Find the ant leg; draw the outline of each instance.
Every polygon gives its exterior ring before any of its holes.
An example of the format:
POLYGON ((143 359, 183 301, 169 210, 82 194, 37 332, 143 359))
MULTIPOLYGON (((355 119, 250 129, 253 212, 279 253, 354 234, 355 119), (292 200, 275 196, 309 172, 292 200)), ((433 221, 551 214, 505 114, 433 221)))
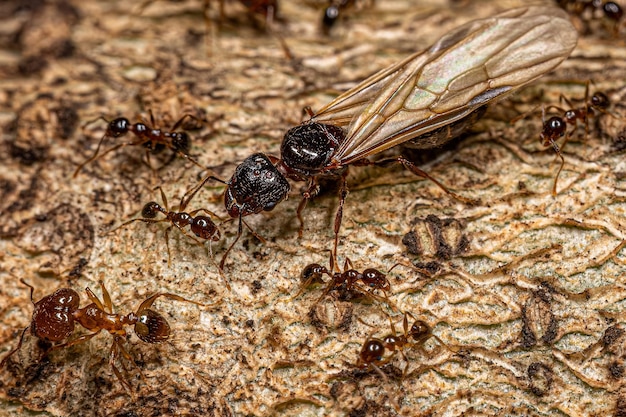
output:
POLYGON ((195 217, 196 214, 200 212, 204 213, 219 220, 220 221, 224 221, 224 219, 220 218, 217 214, 209 210, 204 208, 200 208, 200 209, 195 210, 188 213, 192 216, 195 217))
POLYGON ((219 267, 219 268, 223 270, 228 255, 241 236, 243 231, 243 220, 240 214, 239 219, 238 230, 237 235, 235 239, 228 248, 224 254, 220 262, 219 267))
POLYGON ((109 136, 105 134, 100 141, 96 150, 93 156, 89 158, 77 167, 72 177, 75 178, 84 166, 95 160, 103 157, 109 153, 114 151, 122 147, 128 146, 143 145, 146 141, 144 140, 127 142, 118 144, 107 150, 101 154, 99 154, 99 151, 104 139, 109 136))
POLYGON ((264 244, 267 243, 267 240, 257 233, 246 221, 242 219, 243 224, 244 224, 253 235, 256 238, 264 244))
POLYGON ((213 304, 206 304, 184 298, 175 294, 169 293, 156 293, 143 301, 138 307, 135 314, 139 315, 143 311, 151 307, 158 297, 163 297, 176 300, 178 301, 191 303, 199 306, 206 307, 213 307, 221 304, 221 300, 213 304))
POLYGON ((106 311, 104 306, 103 304, 97 297, 89 287, 88 286, 85 290, 87 294, 88 297, 92 303, 96 304, 97 308, 98 308, 103 311, 106 311))
POLYGON ((146 382, 145 376, 143 374, 140 368, 136 364, 132 358, 125 349, 121 346, 118 335, 116 336, 111 347, 109 358, 109 363, 114 373, 124 388, 134 396, 134 394, 131 386, 127 379, 125 378, 116 366, 115 362, 119 356, 120 350, 122 353, 122 355, 137 367, 142 378, 146 382))
POLYGON ((26 332, 30 327, 30 325, 28 326, 22 330, 17 346, 8 353, 0 362, 0 369, 2 369, 9 358, 21 348, 23 341, 24 336, 26 332))
POLYGON ((297 217, 299 221, 300 225, 298 232, 298 237, 302 239, 304 227, 304 222, 302 214, 309 200, 314 197, 319 193, 319 184, 318 186, 315 176, 310 181, 309 186, 302 196, 303 197, 298 206, 297 211, 297 217))
POLYGON ((208 175, 196 186, 189 190, 185 192, 185 193, 181 199, 181 203, 179 207, 179 211, 184 211, 189 203, 200 189, 210 180, 215 180, 226 185, 229 184, 225 181, 220 179, 212 175, 208 175))
POLYGON ((451 191, 444 185, 424 171, 419 168, 412 162, 401 156, 400 157, 392 158, 374 162, 364 159, 357 161, 359 165, 369 165, 384 166, 394 162, 401 164, 415 175, 429 180, 439 187, 442 190, 453 198, 464 203, 475 205, 479 203, 479 201, 461 196, 451 191))
POLYGON ((334 259, 335 264, 338 265, 337 257, 339 234, 341 226, 343 214, 343 210, 346 198, 348 194, 347 183, 347 174, 348 170, 345 170, 342 174, 340 180, 339 199, 339 203, 336 214, 335 218, 334 227, 334 246, 332 255, 334 259))
POLYGON ((189 113, 185 113, 171 128, 172 129, 169 130, 174 131, 183 123, 185 119, 190 118, 194 120, 203 124, 204 124, 204 121, 197 117, 189 113))
MULTIPOLYGON (((171 228, 171 226, 170 226, 164 231, 164 235, 166 243, 166 248, 168 256, 168 268, 171 267, 171 254, 169 244, 169 231, 171 228)), ((179 228, 181 231, 183 230, 179 228)))
POLYGON ((99 334, 102 329, 100 329, 95 332, 90 334, 83 335, 77 338, 67 342, 50 347, 44 354, 44 356, 51 352, 51 351, 56 350, 63 348, 68 348, 75 345, 88 341, 92 338, 99 334))
POLYGON ((530 115, 536 112, 541 106, 537 106, 532 109, 526 112, 519 115, 513 119, 508 123, 513 124, 514 124, 518 122, 520 120, 524 119, 530 115))
POLYGON ((30 288, 30 299, 32 304, 35 305, 35 301, 33 299, 34 287, 26 282, 21 278, 20 277, 20 282, 26 286, 30 288))
MULTIPOLYGON (((561 164, 557 172, 552 189, 552 195, 555 196, 557 195, 557 186, 558 178, 564 166, 565 161, 561 151, 558 144, 552 139, 550 139, 550 143, 552 146, 557 155, 561 160, 561 164)), ((566 137, 563 144, 565 144, 571 135, 571 131, 566 137)))
POLYGON ((129 224, 140 221, 140 222, 149 223, 159 223, 169 221, 166 219, 161 219, 155 220, 157 219, 136 218, 137 219, 132 219, 107 232, 107 233, 104 234, 111 234, 118 230, 119 229, 128 225, 129 224))

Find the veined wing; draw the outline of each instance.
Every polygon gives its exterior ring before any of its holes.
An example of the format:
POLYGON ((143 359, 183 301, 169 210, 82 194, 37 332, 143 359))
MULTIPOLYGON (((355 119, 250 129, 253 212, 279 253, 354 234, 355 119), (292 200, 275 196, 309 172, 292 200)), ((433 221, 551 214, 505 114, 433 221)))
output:
POLYGON ((316 112, 311 121, 325 124, 329 124, 342 127, 350 125, 354 120, 375 98, 379 96, 381 91, 401 73, 405 71, 405 66, 409 63, 414 61, 419 62, 418 57, 423 54, 424 64, 428 58, 427 54, 424 51, 413 54, 404 60, 382 70, 374 74, 354 87, 340 95, 316 112))
POLYGON ((357 86, 338 97, 313 117, 313 121, 348 127, 346 139, 332 158, 335 165, 344 165, 395 146, 463 118, 478 108, 525 85, 551 70, 568 57, 576 45, 578 34, 570 22, 566 12, 556 7, 536 6, 511 10, 495 16, 465 24, 446 35, 426 52, 414 54, 403 61, 373 75, 357 86))

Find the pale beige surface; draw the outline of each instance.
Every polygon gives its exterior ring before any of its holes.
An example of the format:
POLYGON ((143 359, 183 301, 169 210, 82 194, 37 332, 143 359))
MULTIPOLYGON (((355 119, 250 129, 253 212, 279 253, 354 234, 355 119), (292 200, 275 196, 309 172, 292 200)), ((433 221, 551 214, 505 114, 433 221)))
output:
MULTIPOLYGON (((300 122, 304 105, 316 109, 363 77, 429 44, 459 23, 519 5, 515 2, 378 1, 375 8, 354 14, 328 39, 316 33, 321 10, 292 1, 283 3, 284 23, 277 26, 295 58, 288 61, 273 36, 254 30, 236 1, 225 10, 237 23, 223 25, 214 43, 206 43, 201 2, 153 2, 143 9, 122 1, 62 3, 50 2, 2 21, 0 109, 2 136, 0 275, 0 355, 15 346, 19 330, 28 324, 33 307, 19 277, 35 286, 35 300, 65 285, 81 292, 88 285, 100 296, 97 281, 104 280, 119 311, 127 313, 150 294, 163 290, 205 303, 223 302, 213 309, 162 299, 154 306, 168 318, 174 335, 165 345, 149 345, 129 336, 128 348, 146 376, 146 384, 133 366, 124 373, 136 390, 134 399, 124 391, 107 362, 111 338, 103 333, 88 343, 51 354, 49 362, 35 363, 36 343, 28 336, 17 365, 0 371, 1 414, 27 415, 27 410, 46 410, 52 415, 395 415, 389 396, 400 406, 401 415, 623 415, 626 411, 622 382, 625 337, 603 338, 608 328, 623 329, 626 260, 622 246, 626 238, 624 157, 615 151, 617 138, 624 140, 624 121, 605 116, 591 122, 588 140, 578 136, 566 147, 566 162, 556 198, 549 193, 559 161, 538 143, 541 116, 537 113, 511 126, 509 120, 540 103, 557 103, 559 94, 580 99, 589 78, 614 101, 623 103, 626 47, 597 24, 561 68, 492 110, 464 141, 433 154, 423 168, 464 197, 481 199, 474 207, 452 199, 435 186, 400 169, 353 168, 339 250, 341 262, 349 256, 357 270, 372 267, 385 271, 397 263, 438 261, 444 270, 432 278, 404 265, 390 272, 392 302, 432 325, 435 334, 457 354, 434 339, 406 351, 409 375, 400 379, 405 363, 399 354, 384 369, 387 377, 355 370, 359 348, 369 335, 382 337, 391 330, 378 305, 342 302, 330 297, 315 306, 322 290, 310 289, 294 300, 302 268, 312 261, 327 264, 336 198, 329 191, 306 207, 304 238, 297 238, 298 183, 289 200, 270 213, 248 218, 251 226, 269 241, 263 245, 247 232, 226 263, 232 291, 226 289, 206 251, 174 230, 170 233, 171 265, 167 258, 162 225, 133 224, 110 235, 107 231, 138 214, 145 202, 161 198, 152 188, 161 184, 172 205, 198 180, 200 169, 178 158, 154 174, 141 160, 144 151, 131 147, 109 154, 72 179, 74 168, 91 154, 103 132, 103 121, 80 127, 101 114, 109 119, 123 115, 135 121, 150 110, 168 127, 184 113, 205 114, 210 123, 199 131, 190 131, 198 160, 228 179, 237 163, 255 150, 276 153, 284 130, 300 122), (450 259, 437 258, 429 248, 423 256, 409 255, 400 239, 412 229, 425 234, 427 215, 459 219, 443 232, 459 230, 469 242, 465 251, 455 251, 453 234, 444 238, 453 248, 450 259), (36 75, 21 76, 15 67, 27 56, 45 57, 49 64, 36 75), (55 58, 68 38, 76 48, 68 57, 55 58), (77 112, 77 127, 64 132, 72 113, 77 112), (25 148, 39 158, 25 158, 25 148)), ((205 207, 225 216, 218 183, 202 190, 189 209, 205 207)), ((219 259, 237 231, 230 222, 221 228, 225 238, 212 248, 219 259)), ((0 6, 11 12, 15 3, 0 6)))

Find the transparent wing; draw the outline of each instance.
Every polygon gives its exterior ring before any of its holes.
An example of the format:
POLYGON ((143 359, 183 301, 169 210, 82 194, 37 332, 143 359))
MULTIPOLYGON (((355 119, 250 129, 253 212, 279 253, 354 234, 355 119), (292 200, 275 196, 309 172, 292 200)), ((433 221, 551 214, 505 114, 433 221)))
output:
POLYGON ((556 7, 536 6, 514 9, 492 17, 467 23, 447 34, 428 50, 411 56, 403 61, 375 74, 329 103, 313 117, 312 121, 347 127, 347 137, 333 157, 333 164, 342 165, 382 151, 462 119, 483 105, 509 94, 551 70, 568 57, 576 45, 578 34, 570 22, 566 12, 556 7))

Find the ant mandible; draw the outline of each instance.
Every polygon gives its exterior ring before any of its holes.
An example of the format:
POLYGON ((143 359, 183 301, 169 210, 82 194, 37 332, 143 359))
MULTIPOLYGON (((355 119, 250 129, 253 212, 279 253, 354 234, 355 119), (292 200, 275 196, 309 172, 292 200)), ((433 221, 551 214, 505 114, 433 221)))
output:
POLYGON ((150 151, 158 152, 165 148, 169 148, 175 153, 191 162, 204 170, 205 168, 190 156, 190 151, 191 141, 186 132, 176 132, 176 130, 187 118, 198 119, 190 114, 186 114, 179 119, 169 131, 158 129, 155 125, 154 116, 150 110, 150 125, 143 122, 139 122, 132 124, 127 118, 121 117, 108 122, 103 116, 98 118, 89 123, 102 119, 107 123, 107 128, 103 136, 100 140, 94 154, 76 168, 73 178, 77 176, 84 166, 95 160, 104 156, 109 153, 126 146, 145 146, 148 163, 150 151), (129 132, 133 133, 136 138, 132 141, 117 144, 100 154, 100 149, 103 143, 106 138, 118 138, 124 136, 129 132))
POLYGON ((136 311, 125 315, 113 313, 113 305, 109 294, 101 280, 102 301, 87 287, 85 291, 91 303, 79 309, 80 298, 77 292, 69 288, 61 288, 37 301, 33 300, 34 287, 20 279, 23 284, 30 288, 31 301, 34 307, 31 323, 22 332, 17 346, 4 357, 0 363, 0 369, 6 364, 9 358, 21 348, 26 331, 30 328, 33 335, 40 340, 55 343, 44 353, 43 357, 53 350, 69 347, 88 341, 102 331, 108 331, 113 337, 113 343, 110 350, 109 363, 118 379, 127 390, 132 392, 130 384, 114 364, 120 355, 135 365, 135 361, 123 346, 127 333, 125 326, 134 326, 134 332, 141 341, 153 344, 167 341, 170 335, 170 327, 165 317, 151 308, 154 302, 161 297, 192 303, 201 306, 207 305, 169 293, 156 293, 140 303, 136 311), (66 340, 74 333, 76 323, 93 333, 82 335, 72 340, 66 340))

